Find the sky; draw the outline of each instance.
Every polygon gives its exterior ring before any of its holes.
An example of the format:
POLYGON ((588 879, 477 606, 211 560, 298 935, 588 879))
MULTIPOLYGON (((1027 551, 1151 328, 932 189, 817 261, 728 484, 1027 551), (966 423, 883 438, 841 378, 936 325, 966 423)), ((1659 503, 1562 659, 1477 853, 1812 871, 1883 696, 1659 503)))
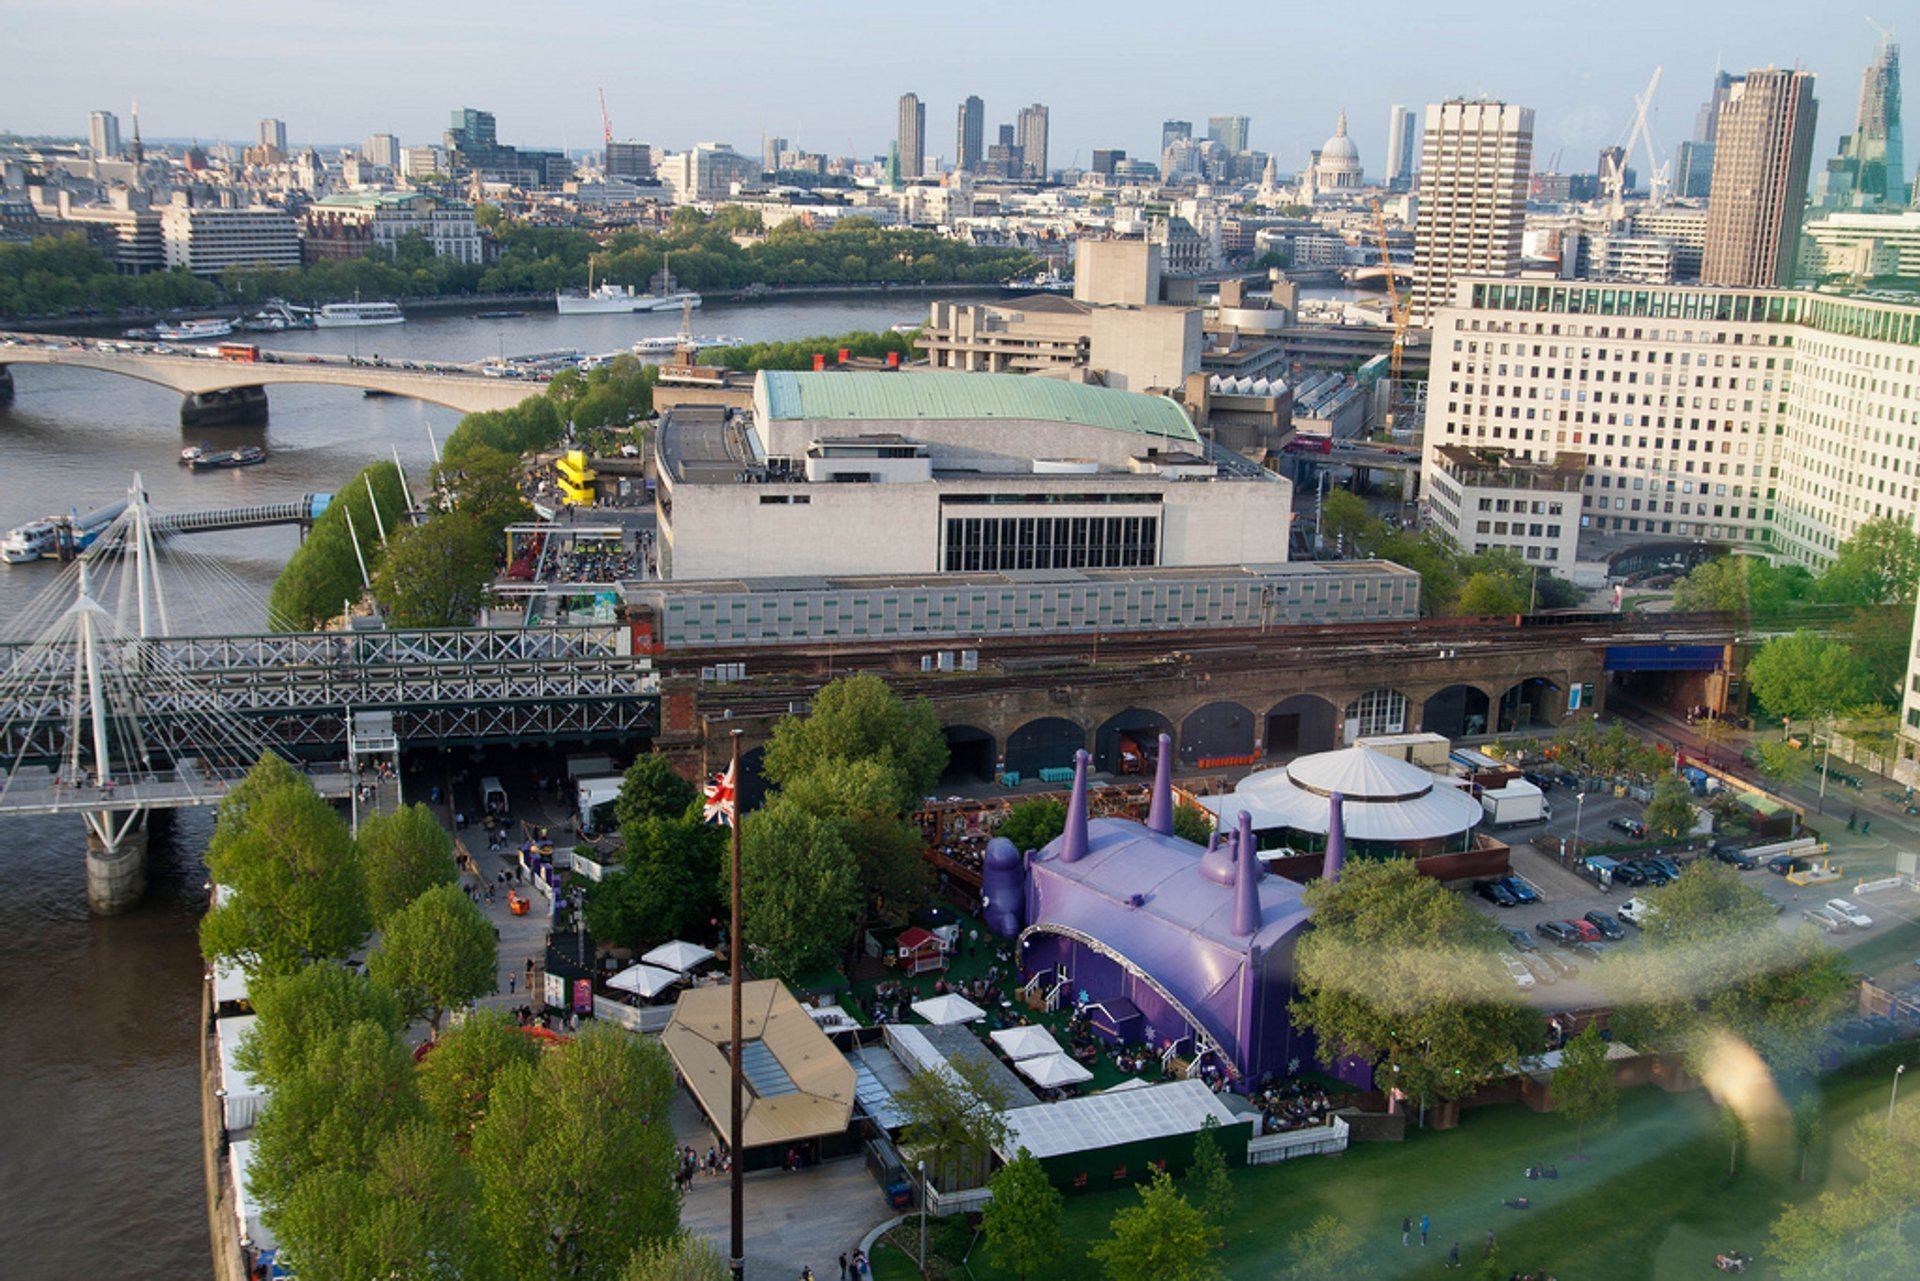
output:
POLYGON ((89 110, 114 109, 130 136, 129 102, 138 99, 143 137, 251 141, 258 118, 283 118, 292 146, 346 144, 386 131, 406 145, 438 142, 456 106, 493 110, 501 142, 533 147, 598 145, 602 88, 617 137, 677 150, 707 140, 755 153, 768 134, 828 155, 879 156, 893 137, 899 94, 916 91, 927 105, 927 152, 952 160, 956 104, 971 92, 986 100, 987 135, 1035 100, 1050 106, 1050 165, 1089 164, 1094 147, 1156 159, 1162 118, 1251 117, 1251 146, 1274 154, 1281 173, 1295 172, 1330 133, 1343 106, 1369 175, 1382 174, 1390 104, 1491 97, 1536 109, 1536 169, 1592 170, 1600 147, 1626 140, 1635 104, 1657 65, 1664 69, 1649 126, 1663 154, 1688 135, 1716 68, 1801 65, 1819 74, 1816 158, 1828 157, 1855 117, 1861 71, 1879 47, 1869 16, 1891 22, 1905 1, 1872 0, 1878 11, 1813 0, 1542 0, 1329 5, 1268 0, 1191 10, 1159 0, 983 0, 940 6, 846 0, 704 0, 692 5, 639 0, 458 0, 333 0, 237 6, 229 0, 0 0, 0 131, 84 136, 89 110), (1221 14, 1212 24, 1181 20, 1187 14, 1221 14))

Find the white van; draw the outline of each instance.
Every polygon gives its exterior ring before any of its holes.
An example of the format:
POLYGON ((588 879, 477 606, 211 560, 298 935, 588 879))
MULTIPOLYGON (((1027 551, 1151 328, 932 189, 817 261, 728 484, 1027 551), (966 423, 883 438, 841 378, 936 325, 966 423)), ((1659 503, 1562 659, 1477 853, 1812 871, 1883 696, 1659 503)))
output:
POLYGON ((480 789, 482 813, 505 817, 510 814, 509 798, 498 778, 489 776, 482 779, 480 789))

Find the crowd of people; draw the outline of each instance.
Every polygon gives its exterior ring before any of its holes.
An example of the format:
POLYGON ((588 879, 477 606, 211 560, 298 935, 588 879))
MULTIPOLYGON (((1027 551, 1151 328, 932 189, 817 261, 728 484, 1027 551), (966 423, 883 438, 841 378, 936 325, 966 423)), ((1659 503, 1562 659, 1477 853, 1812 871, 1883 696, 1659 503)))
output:
POLYGON ((732 1170, 732 1154, 710 1145, 703 1157, 689 1144, 681 1149, 679 1164, 675 1177, 676 1184, 684 1189, 693 1183, 697 1176, 703 1175, 708 1179, 718 1178, 732 1170))
POLYGON ((570 547, 553 551, 544 581, 559 583, 607 583, 650 576, 653 564, 652 533, 644 530, 637 534, 634 547, 616 539, 576 540, 570 547))
POLYGON ((1255 1090, 1250 1100, 1260 1112, 1262 1120, 1261 1133, 1274 1133, 1326 1124, 1331 1112, 1331 1103, 1325 1091, 1310 1087, 1297 1079, 1255 1090))

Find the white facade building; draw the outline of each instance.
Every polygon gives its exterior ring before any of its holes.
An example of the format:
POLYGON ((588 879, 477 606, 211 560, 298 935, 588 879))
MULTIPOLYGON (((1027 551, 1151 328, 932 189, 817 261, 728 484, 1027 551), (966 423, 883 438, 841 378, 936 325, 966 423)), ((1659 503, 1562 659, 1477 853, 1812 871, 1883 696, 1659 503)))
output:
POLYGON ((481 239, 472 207, 460 201, 445 201, 425 193, 365 191, 331 195, 310 205, 304 221, 309 260, 363 256, 370 247, 392 251, 403 237, 417 234, 429 243, 436 256, 474 265, 482 261, 481 239), (324 245, 337 251, 316 253, 314 248, 324 245))
POLYGON ((1533 110, 1498 102, 1451 101, 1427 106, 1425 113, 1415 244, 1412 323, 1431 324, 1436 310, 1452 297, 1452 282, 1465 276, 1504 276, 1518 271, 1532 156, 1533 110))
POLYGON ((160 223, 166 266, 184 267, 196 275, 216 276, 229 267, 292 267, 301 263, 301 247, 295 218, 284 210, 265 208, 238 209, 176 205, 161 210, 160 223))

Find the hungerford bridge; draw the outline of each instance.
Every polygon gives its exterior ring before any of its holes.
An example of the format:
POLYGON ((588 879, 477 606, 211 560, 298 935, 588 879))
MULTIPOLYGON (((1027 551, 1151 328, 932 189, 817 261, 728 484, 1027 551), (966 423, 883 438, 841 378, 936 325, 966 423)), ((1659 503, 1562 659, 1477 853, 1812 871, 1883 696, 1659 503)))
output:
MULTIPOLYGON (((0 651, 0 816, 78 813, 88 828, 88 896, 97 913, 121 911, 137 903, 145 888, 145 816, 151 811, 217 804, 263 752, 329 762, 314 778, 322 794, 353 801, 357 764, 397 756, 400 742, 457 745, 655 735, 660 686, 647 658, 633 655, 627 628, 602 626, 176 636, 155 550, 153 518, 137 479, 126 510, 94 547, 6 626, 0 651)), ((170 549, 168 569, 204 583, 238 585, 225 572, 170 549)))

